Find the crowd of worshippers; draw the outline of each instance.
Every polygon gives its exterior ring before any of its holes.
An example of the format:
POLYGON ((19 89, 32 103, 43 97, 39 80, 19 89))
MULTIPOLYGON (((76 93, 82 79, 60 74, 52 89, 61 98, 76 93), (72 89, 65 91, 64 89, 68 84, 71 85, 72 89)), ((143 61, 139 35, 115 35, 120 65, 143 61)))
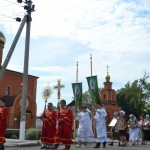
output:
MULTIPOLYGON (((92 106, 91 111, 88 111, 86 104, 82 104, 82 109, 74 116, 72 111, 66 104, 66 100, 61 100, 59 109, 56 112, 53 108, 53 103, 48 103, 47 109, 43 113, 40 118, 43 122, 41 137, 41 141, 42 145, 41 149, 57 149, 60 143, 66 146, 63 150, 70 150, 71 146, 73 143, 72 138, 77 142, 76 148, 86 148, 88 143, 97 142, 93 148, 99 148, 101 145, 104 149, 108 141, 108 134, 106 125, 106 121, 107 113, 103 105, 99 102, 93 105, 92 106), (72 137, 74 131, 74 137, 73 137, 72 137)), ((112 147, 115 140, 118 140, 118 146, 127 147, 130 143, 134 146, 140 142, 145 145, 150 138, 150 119, 149 115, 143 116, 141 115, 139 120, 132 114, 126 117, 125 111, 122 110, 118 112, 115 112, 111 122, 110 121, 109 127, 111 127, 112 137, 112 142, 108 144, 112 147)))
MULTIPOLYGON (((43 124, 41 138, 42 145, 41 149, 58 149, 60 142, 66 146, 63 150, 70 150, 71 144, 73 144, 72 138, 75 138, 75 142, 77 142, 76 148, 86 148, 88 143, 96 142, 93 148, 99 148, 101 145, 104 149, 108 141, 108 134, 106 125, 106 121, 107 113, 105 109, 101 103, 97 103, 93 105, 90 112, 88 110, 86 104, 82 104, 82 109, 74 116, 72 111, 66 104, 66 100, 60 100, 60 107, 58 111, 54 111, 52 103, 48 103, 48 108, 44 112, 41 117, 43 124), (73 131, 75 132, 77 133, 73 134, 73 131), (76 137, 71 136, 73 135, 76 137)), ((118 140, 118 146, 126 147, 130 144, 134 146, 140 142, 145 145, 150 138, 150 120, 149 115, 141 116, 139 121, 133 114, 126 116, 125 111, 122 110, 118 112, 115 112, 111 122, 110 121, 109 127, 111 127, 112 139, 111 144, 109 140, 109 145, 112 147, 115 140, 118 140)))
POLYGON ((117 139, 118 141, 118 146, 122 146, 124 147, 130 144, 129 142, 131 142, 132 146, 138 145, 140 141, 141 146, 142 145, 144 145, 148 142, 146 141, 150 141, 150 117, 147 113, 144 117, 143 113, 141 116, 140 114, 140 119, 137 119, 137 117, 135 115, 131 114, 128 116, 126 116, 124 111, 122 110, 118 112, 115 112, 114 114, 114 118, 112 119, 112 123, 113 121, 115 125, 111 127, 112 137, 112 141, 109 145, 113 146, 114 140, 117 139), (128 118, 130 119, 125 119, 128 118))
MULTIPOLYGON (((107 112, 101 103, 99 102, 93 105, 92 106, 91 111, 88 111, 87 106, 83 103, 82 108, 75 116, 72 111, 66 104, 66 100, 61 100, 59 104, 58 110, 55 110, 52 103, 48 103, 47 107, 44 111, 40 117, 43 123, 41 133, 41 137, 40 139, 42 144, 41 149, 57 149, 61 143, 65 146, 63 150, 70 150, 72 144, 74 143, 72 139, 73 137, 77 143, 76 148, 87 148, 87 143, 96 142, 95 146, 92 148, 99 148, 101 145, 104 149, 108 141, 106 123, 107 112), (74 132, 76 136, 72 137, 74 132)), ((118 140, 118 146, 124 147, 130 144, 130 143, 134 146, 140 142, 145 145, 147 141, 150 140, 150 118, 148 114, 145 116, 141 115, 139 120, 132 114, 126 116, 125 112, 122 110, 118 112, 115 112, 111 122, 110 121, 109 127, 111 127, 112 137, 112 142, 108 144, 113 147, 114 140, 118 140), (127 121, 126 117, 130 118, 127 121)), ((5 101, 1 99, 0 100, 0 150, 4 150, 5 136, 6 129, 7 125, 7 121, 8 111, 5 105, 5 101)))

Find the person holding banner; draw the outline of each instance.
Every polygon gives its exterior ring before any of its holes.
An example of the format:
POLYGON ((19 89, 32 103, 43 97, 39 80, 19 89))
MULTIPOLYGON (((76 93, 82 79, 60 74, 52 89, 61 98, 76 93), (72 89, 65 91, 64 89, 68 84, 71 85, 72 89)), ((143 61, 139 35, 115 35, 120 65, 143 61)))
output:
POLYGON ((8 110, 7 109, 5 106, 5 101, 2 99, 0 99, 0 150, 4 150, 5 136, 7 125, 8 110))
POLYGON ((94 142, 94 136, 92 128, 92 120, 91 120, 89 112, 87 112, 87 106, 84 104, 82 104, 82 111, 77 115, 76 120, 77 121, 79 122, 79 126, 76 139, 78 141, 78 145, 77 145, 74 147, 81 148, 81 143, 84 143, 85 148, 87 144, 87 142, 94 142))
POLYGON ((97 142, 94 148, 99 148, 101 144, 102 142, 103 144, 103 148, 107 147, 106 146, 107 136, 106 125, 106 121, 105 119, 107 115, 107 113, 105 109, 100 102, 97 102, 96 107, 97 108, 93 108, 95 112, 95 114, 94 118, 96 126, 97 138, 97 142))
POLYGON ((41 135, 41 139, 40 137, 42 144, 41 150, 42 149, 43 149, 51 147, 51 146, 54 142, 54 140, 56 133, 56 127, 57 113, 54 109, 53 111, 53 105, 52 103, 48 103, 48 109, 44 110, 44 112, 40 118, 43 122, 42 132, 41 135))

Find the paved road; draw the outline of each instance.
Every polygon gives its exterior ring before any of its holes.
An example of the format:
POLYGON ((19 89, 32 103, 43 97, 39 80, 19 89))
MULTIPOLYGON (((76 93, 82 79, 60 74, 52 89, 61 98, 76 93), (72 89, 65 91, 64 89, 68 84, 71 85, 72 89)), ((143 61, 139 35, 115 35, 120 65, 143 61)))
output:
MULTIPOLYGON (((137 145, 133 147, 134 146, 129 145, 126 147, 118 147, 117 144, 116 142, 113 147, 108 145, 107 144, 105 150, 122 150, 120 149, 125 150, 150 150, 150 143, 149 143, 146 145, 137 145)), ((40 144, 39 146, 28 146, 24 147, 26 146, 22 147, 5 147, 5 150, 40 150, 40 146, 41 148, 40 144)), ((75 145, 72 145, 71 150, 85 150, 83 149, 88 150, 97 150, 97 147, 96 149, 92 147, 94 147, 94 144, 88 144, 86 148, 75 148, 75 145)), ((58 150, 62 150, 64 147, 64 145, 60 145, 60 148, 59 146, 58 150)), ((104 148, 100 148, 98 149, 102 149, 104 148)))

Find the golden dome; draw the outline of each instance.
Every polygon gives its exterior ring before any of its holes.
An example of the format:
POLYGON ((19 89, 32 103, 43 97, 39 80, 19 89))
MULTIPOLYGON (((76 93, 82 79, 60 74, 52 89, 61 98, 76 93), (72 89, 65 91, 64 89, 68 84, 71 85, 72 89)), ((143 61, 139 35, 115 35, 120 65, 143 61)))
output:
POLYGON ((110 80, 110 78, 108 70, 109 66, 107 64, 107 70, 106 81, 109 82, 110 80))
POLYGON ((5 43, 6 43, 6 39, 3 33, 0 31, 0 45, 4 47, 5 43))
POLYGON ((110 77, 107 73, 106 80, 106 81, 110 81, 110 77))

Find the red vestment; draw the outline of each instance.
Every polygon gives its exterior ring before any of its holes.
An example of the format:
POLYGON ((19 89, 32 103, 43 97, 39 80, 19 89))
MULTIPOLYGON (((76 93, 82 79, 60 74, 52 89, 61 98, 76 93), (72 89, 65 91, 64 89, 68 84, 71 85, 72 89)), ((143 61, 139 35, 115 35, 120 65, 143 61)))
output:
POLYGON ((41 137, 41 142, 45 143, 50 144, 54 143, 54 139, 56 134, 56 124, 57 116, 57 112, 53 110, 52 111, 48 110, 45 110, 45 117, 43 114, 40 118, 43 122, 41 137))
POLYGON ((58 123, 57 133, 57 137, 56 138, 55 143, 60 143, 60 142, 65 145, 68 145, 73 144, 72 137, 72 132, 73 118, 73 114, 71 110, 72 109, 65 107, 67 108, 60 108, 58 119, 61 119, 62 121, 58 123))
POLYGON ((7 123, 8 111, 6 107, 1 107, 0 110, 0 144, 6 143, 5 142, 5 136, 7 125, 7 123))

